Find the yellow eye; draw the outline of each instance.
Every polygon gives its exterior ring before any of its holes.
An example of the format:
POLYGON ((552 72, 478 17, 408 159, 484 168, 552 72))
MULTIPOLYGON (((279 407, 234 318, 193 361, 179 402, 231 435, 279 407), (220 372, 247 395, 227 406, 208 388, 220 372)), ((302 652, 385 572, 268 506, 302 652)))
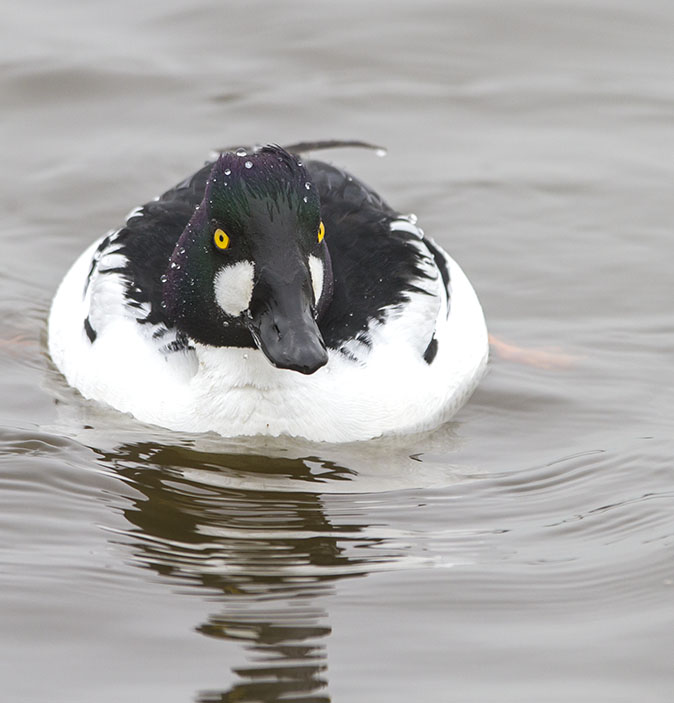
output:
POLYGON ((319 244, 323 240, 325 233, 325 227, 322 221, 321 221, 319 225, 318 233, 317 237, 319 244))
POLYGON ((217 248, 223 250, 228 248, 230 241, 229 236, 221 229, 216 229, 214 236, 214 242, 217 248))

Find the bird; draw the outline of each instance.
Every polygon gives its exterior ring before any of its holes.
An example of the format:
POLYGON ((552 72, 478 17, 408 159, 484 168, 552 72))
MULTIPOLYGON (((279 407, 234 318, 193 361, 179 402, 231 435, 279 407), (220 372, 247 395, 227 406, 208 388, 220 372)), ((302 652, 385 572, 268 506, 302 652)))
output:
POLYGON ((489 345, 484 315, 475 291, 459 265, 419 227, 416 216, 398 213, 376 192, 347 171, 306 154, 328 147, 350 146, 361 142, 323 141, 284 146, 275 144, 219 150, 203 167, 164 194, 130 212, 124 225, 93 242, 71 266, 55 293, 47 322, 50 357, 67 381, 85 397, 131 415, 142 422, 184 432, 213 432, 223 436, 289 436, 316 442, 344 443, 430 430, 451 418, 470 396, 486 371, 489 345))

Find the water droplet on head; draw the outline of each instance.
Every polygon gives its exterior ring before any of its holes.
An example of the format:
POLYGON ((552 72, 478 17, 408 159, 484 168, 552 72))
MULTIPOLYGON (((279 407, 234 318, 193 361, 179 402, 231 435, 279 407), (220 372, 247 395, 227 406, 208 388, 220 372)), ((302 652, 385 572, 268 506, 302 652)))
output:
POLYGON ((311 188, 311 183, 309 182, 305 182, 305 188, 308 190, 312 189, 311 188))
POLYGON ((301 167, 302 165, 303 167, 303 163, 302 161, 298 159, 297 161, 297 165, 301 167))
POLYGON ((180 255, 185 254, 186 249, 183 247, 182 246, 179 250, 180 255))
POLYGON ((308 197, 306 196, 303 197, 303 202, 306 203, 308 203, 308 197))
POLYGON ((177 267, 177 265, 175 261, 172 261, 170 265, 172 269, 176 269, 177 267))
POLYGON ((166 274, 163 274, 160 278, 160 280, 162 283, 166 283, 168 279, 168 278, 166 274))
POLYGON ((239 148, 235 152, 237 156, 242 157, 247 156, 247 152, 245 149, 241 148, 239 148))
POLYGON ((244 165, 246 167, 244 168, 250 169, 253 167, 253 163, 250 161, 246 161, 244 165))
POLYGON ((231 174, 231 169, 227 168, 226 170, 225 168, 224 174, 228 176, 231 174))
POLYGON ((166 309, 167 305, 166 302, 162 301, 161 303, 161 307, 162 309, 166 309))

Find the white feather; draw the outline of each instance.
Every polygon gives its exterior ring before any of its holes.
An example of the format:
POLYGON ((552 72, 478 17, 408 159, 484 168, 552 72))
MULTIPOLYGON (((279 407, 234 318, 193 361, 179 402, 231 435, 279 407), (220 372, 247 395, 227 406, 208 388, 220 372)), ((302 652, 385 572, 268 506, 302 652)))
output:
POLYGON ((235 317, 239 315, 249 307, 253 289, 254 279, 254 266, 252 262, 246 261, 240 261, 233 265, 224 267, 217 272, 214 281, 214 288, 215 298, 218 304, 227 314, 235 317))
MULTIPOLYGON (((152 336, 150 326, 136 323, 138 312, 124 304, 123 282, 118 273, 94 276, 86 296, 83 292, 97 241, 77 260, 59 287, 52 306, 49 323, 49 348, 53 359, 71 385, 79 389, 85 397, 102 401, 141 420, 173 429, 198 432, 213 431, 225 436, 286 434, 333 442, 362 440, 388 433, 399 433, 427 429, 449 418, 469 397, 485 371, 488 351, 487 332, 479 301, 463 271, 450 257, 446 257, 452 284, 451 307, 448 315, 445 289, 427 249, 419 241, 423 264, 434 277, 420 280, 427 291, 410 294, 407 304, 387 310, 383 323, 372 323, 364 339, 351 341, 346 351, 355 352, 358 362, 338 350, 329 350, 329 363, 310 376, 273 367, 258 349, 218 348, 195 344, 193 349, 167 354, 152 336), (422 355, 434 334, 438 344, 437 355, 430 365, 422 355), (84 331, 83 322, 88 315, 98 336, 92 345, 84 331)), ((239 309, 248 295, 249 268, 241 267, 238 298, 223 300, 230 309, 239 309)), ((314 267, 311 276, 317 290, 318 274, 314 267)), ((102 268, 110 254, 98 261, 102 268)))
POLYGON ((314 295, 314 301, 316 302, 320 299, 323 289, 324 276, 323 263, 318 257, 311 255, 309 258, 309 267, 314 295))

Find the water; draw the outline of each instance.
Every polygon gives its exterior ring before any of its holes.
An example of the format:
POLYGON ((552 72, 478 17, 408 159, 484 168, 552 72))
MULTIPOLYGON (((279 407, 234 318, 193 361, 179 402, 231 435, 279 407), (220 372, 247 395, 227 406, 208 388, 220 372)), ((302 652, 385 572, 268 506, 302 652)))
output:
POLYGON ((672 240, 674 166, 673 7, 666 0, 630 3, 623 0, 387 3, 240 3, 51 3, 36 1, 4 6, 0 51, 2 255, 0 262, 0 674, 4 700, 31 703, 147 701, 460 701, 464 702, 671 701, 674 694, 674 548, 672 240), (223 440, 164 432, 89 403, 67 388, 45 354, 45 323, 52 292, 76 255, 131 210, 195 170, 213 147, 269 141, 287 143, 316 138, 360 139, 389 148, 387 159, 356 149, 324 154, 370 183, 447 247, 465 268, 481 297, 492 333, 527 347, 556 347, 573 360, 563 368, 544 369, 495 357, 478 392, 455 420, 431 433, 339 447, 290 441, 223 440))

